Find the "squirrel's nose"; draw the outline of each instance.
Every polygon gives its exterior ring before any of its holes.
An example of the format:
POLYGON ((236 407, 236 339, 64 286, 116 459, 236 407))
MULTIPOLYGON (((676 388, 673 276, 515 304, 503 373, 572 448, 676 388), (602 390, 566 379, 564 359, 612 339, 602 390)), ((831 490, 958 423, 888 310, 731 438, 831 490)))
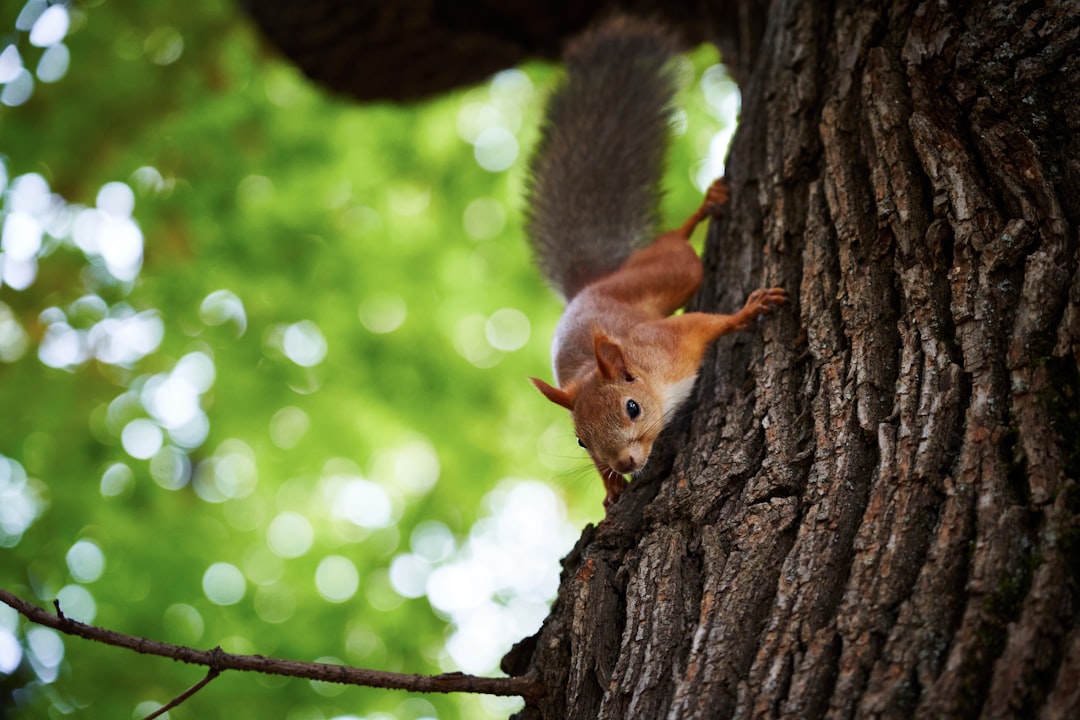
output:
POLYGON ((632 454, 628 453, 619 457, 618 461, 615 464, 614 469, 621 474, 630 474, 640 469, 640 463, 632 454))

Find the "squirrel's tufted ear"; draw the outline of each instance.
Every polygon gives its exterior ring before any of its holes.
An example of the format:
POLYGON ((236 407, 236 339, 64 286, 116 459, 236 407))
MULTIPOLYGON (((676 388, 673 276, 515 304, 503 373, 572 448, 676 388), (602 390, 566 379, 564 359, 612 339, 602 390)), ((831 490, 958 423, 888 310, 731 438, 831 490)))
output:
POLYGON ((611 381, 617 379, 621 379, 628 382, 634 379, 628 368, 625 356, 620 345, 601 332, 595 332, 594 337, 594 350, 600 375, 604 380, 611 381))
POLYGON ((529 379, 545 397, 554 403, 563 407, 571 411, 573 410, 574 398, 571 389, 562 389, 552 386, 540 379, 534 377, 529 379))

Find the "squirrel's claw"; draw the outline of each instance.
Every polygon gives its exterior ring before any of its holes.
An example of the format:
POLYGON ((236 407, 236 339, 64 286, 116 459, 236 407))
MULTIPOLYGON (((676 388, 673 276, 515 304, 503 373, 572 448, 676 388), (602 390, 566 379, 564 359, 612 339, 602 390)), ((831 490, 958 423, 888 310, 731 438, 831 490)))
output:
POLYGON ((745 303, 743 311, 754 318, 764 315, 770 314, 775 307, 785 304, 790 300, 787 291, 779 287, 772 288, 760 288, 752 292, 745 303))
POLYGON ((605 490, 605 497, 603 503, 606 512, 610 510, 628 484, 624 476, 620 474, 606 465, 603 466, 597 465, 600 472, 605 490))
POLYGON ((716 178, 707 190, 703 206, 707 213, 714 218, 719 217, 724 207, 727 203, 729 199, 729 193, 726 181, 722 178, 716 178))

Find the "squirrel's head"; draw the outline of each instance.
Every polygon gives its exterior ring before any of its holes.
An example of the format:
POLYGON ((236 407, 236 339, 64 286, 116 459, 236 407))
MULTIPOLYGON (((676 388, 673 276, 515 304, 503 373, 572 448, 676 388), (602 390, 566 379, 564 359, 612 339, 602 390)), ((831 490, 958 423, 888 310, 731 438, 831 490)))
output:
POLYGON ((597 369, 585 378, 564 388, 556 388, 536 378, 531 380, 549 400, 571 411, 579 443, 590 455, 598 466, 610 468, 621 474, 629 474, 640 470, 648 459, 653 443, 663 428, 665 416, 664 399, 657 393, 639 370, 635 368, 622 346, 598 331, 593 338, 597 369))

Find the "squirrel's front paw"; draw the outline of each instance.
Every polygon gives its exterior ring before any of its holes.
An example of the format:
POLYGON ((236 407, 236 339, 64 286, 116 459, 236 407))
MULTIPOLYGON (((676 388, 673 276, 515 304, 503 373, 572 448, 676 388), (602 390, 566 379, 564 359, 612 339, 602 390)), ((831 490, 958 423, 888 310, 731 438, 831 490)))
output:
POLYGON ((774 307, 788 303, 788 292, 782 288, 775 287, 773 288, 760 288, 752 292, 745 303, 743 310, 757 317, 771 313, 774 307))
POLYGON ((713 181, 706 193, 704 204, 706 209, 712 217, 717 217, 722 210, 723 206, 727 204, 729 197, 728 187, 725 180, 721 177, 713 181))
POLYGON ((712 185, 705 192, 705 205, 713 216, 717 215, 722 207, 728 202, 728 183, 723 177, 719 177, 714 180, 712 185))

